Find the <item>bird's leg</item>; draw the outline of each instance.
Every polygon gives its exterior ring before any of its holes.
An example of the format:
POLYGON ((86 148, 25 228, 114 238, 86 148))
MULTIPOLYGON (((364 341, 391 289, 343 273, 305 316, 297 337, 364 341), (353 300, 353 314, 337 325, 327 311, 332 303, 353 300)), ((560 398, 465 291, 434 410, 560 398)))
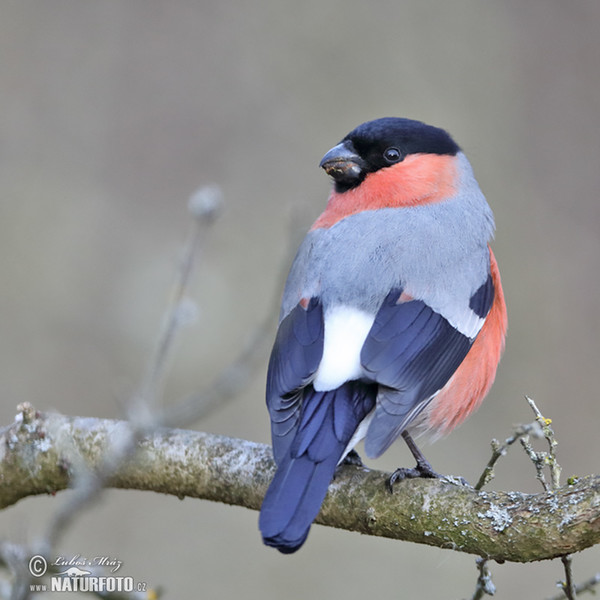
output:
POLYGON ((410 435, 407 431, 403 431, 402 436, 415 459, 417 464, 415 468, 399 468, 394 471, 388 480, 388 489, 392 492, 395 483, 404 479, 411 478, 441 478, 442 476, 433 470, 433 468, 424 456, 410 435))

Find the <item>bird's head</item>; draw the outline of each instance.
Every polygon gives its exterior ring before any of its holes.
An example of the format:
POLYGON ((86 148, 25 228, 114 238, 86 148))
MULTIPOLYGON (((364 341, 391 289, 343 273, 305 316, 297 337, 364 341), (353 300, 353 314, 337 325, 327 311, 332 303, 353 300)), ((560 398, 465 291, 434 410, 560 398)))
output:
POLYGON ((456 156, 460 149, 447 132, 442 129, 417 121, 403 118, 383 118, 363 123, 344 137, 342 141, 327 152, 319 164, 334 180, 336 192, 342 193, 359 186, 368 175, 397 165, 412 155, 456 156))

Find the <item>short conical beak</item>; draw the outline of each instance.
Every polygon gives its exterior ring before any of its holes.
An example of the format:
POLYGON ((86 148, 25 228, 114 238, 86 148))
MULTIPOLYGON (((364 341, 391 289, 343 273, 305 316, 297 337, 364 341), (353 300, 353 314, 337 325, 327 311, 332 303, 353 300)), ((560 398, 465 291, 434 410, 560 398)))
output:
POLYGON ((356 152, 349 141, 345 141, 330 149, 323 157, 319 165, 329 175, 337 181, 347 183, 360 179, 363 173, 363 169, 364 161, 356 152))

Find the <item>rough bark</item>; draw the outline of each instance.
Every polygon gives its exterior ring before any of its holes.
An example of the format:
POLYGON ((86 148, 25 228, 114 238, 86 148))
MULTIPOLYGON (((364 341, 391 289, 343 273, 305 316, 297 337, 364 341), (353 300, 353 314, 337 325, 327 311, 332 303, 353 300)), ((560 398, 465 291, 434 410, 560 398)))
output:
MULTIPOLYGON (((409 480, 396 485, 393 495, 386 490, 385 481, 389 474, 360 467, 342 466, 332 484, 317 521, 324 525, 375 535, 427 544, 482 556, 500 561, 526 562, 553 558, 585 549, 600 541, 600 476, 590 476, 559 489, 556 493, 524 494, 516 492, 482 492, 445 480, 409 480)), ((258 509, 274 470, 270 446, 262 444, 182 429, 158 429, 139 440, 135 454, 117 467, 107 481, 108 487, 154 491, 178 496, 198 498, 258 509)), ((123 421, 41 414, 34 411, 22 411, 14 423, 0 432, 0 507, 5 508, 28 496, 56 492, 72 486, 76 471, 84 464, 91 469, 99 469, 108 448, 128 435, 128 423, 123 421)))

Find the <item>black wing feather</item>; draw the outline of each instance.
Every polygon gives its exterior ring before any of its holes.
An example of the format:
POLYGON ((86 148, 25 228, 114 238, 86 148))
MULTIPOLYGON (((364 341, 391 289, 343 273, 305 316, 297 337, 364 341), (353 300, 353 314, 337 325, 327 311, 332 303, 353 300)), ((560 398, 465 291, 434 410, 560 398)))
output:
POLYGON ((441 315, 420 300, 397 302, 403 290, 395 289, 390 292, 381 306, 361 351, 361 364, 372 380, 380 384, 377 406, 366 436, 365 447, 368 456, 376 457, 383 453, 394 440, 447 382, 463 360, 471 347, 473 341, 454 327, 441 315))
POLYGON ((324 333, 323 316, 323 308, 318 298, 311 298, 305 309, 300 303, 283 319, 279 326, 268 367, 266 396, 271 422, 273 449, 276 462, 280 462, 293 438, 298 425, 302 401, 302 388, 309 382, 316 371, 322 358, 324 333))

